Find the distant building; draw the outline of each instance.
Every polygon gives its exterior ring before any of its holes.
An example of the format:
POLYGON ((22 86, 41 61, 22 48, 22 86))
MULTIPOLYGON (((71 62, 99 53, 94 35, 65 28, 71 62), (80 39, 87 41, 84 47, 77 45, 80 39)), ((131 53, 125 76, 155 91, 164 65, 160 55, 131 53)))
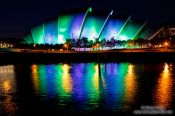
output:
POLYGON ((175 36, 175 26, 164 26, 160 28, 156 31, 151 34, 150 35, 148 38, 148 40, 150 40, 158 38, 169 38, 175 36))
POLYGON ((104 38, 109 41, 112 37, 116 40, 130 40, 139 38, 143 38, 148 35, 146 35, 142 30, 145 25, 145 21, 139 22, 135 21, 131 21, 130 17, 125 19, 118 19, 111 17, 109 17, 109 21, 108 19, 105 26, 104 24, 106 20, 106 15, 103 17, 94 16, 94 14, 90 15, 88 15, 85 19, 85 14, 81 13, 76 13, 72 14, 65 14, 59 15, 56 19, 49 21, 45 22, 39 26, 36 27, 31 30, 31 34, 27 35, 24 39, 23 43, 28 44, 47 44, 52 45, 59 44, 63 44, 65 43, 67 39, 73 39, 75 40, 83 38, 83 37, 88 38, 88 41, 94 41, 98 38, 100 40, 104 38), (82 35, 80 37, 80 35, 81 30, 82 31, 82 35))

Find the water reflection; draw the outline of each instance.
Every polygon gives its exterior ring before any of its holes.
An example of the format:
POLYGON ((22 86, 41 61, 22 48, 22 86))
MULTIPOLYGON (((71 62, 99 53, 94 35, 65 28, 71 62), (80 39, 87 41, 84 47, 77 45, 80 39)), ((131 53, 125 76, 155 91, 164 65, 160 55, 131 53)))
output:
POLYGON ((34 89, 36 94, 38 94, 38 66, 35 64, 31 66, 32 71, 33 85, 35 89, 34 89))
POLYGON ((124 86, 124 77, 126 76, 127 72, 127 68, 128 64, 126 63, 119 64, 115 63, 106 63, 108 64, 103 64, 101 69, 102 71, 101 70, 103 77, 102 75, 102 79, 105 80, 101 82, 105 82, 104 91, 103 90, 104 96, 103 94, 104 99, 104 103, 105 105, 104 104, 105 109, 111 109, 115 111, 116 110, 118 110, 122 108, 124 92, 125 87, 124 86))
POLYGON ((68 64, 47 65, 38 65, 34 64, 31 66, 32 74, 33 86, 35 90, 35 93, 45 97, 58 96, 59 100, 59 105, 65 105, 72 99, 73 99, 81 104, 77 104, 79 105, 87 108, 88 105, 92 105, 92 103, 94 107, 98 107, 99 91, 99 80, 98 65, 94 63, 91 63, 87 64, 72 64, 72 67, 68 64), (80 102, 82 101, 89 101, 87 102, 80 102))
POLYGON ((7 65, 5 66, 0 66, 0 97, 3 99, 0 99, 0 107, 2 107, 2 110, 5 114, 10 115, 14 115, 15 111, 16 111, 17 107, 15 103, 13 97, 15 96, 13 96, 16 90, 16 84, 15 79, 14 66, 12 65, 7 65))
MULTIPOLYGON (((33 64, 31 67, 31 75, 33 82, 33 87, 35 91, 36 95, 48 99, 57 98, 57 106, 65 106, 71 104, 73 101, 74 105, 70 107, 73 107, 74 109, 85 110, 91 110, 99 108, 99 107, 116 111, 117 110, 131 110, 133 106, 137 101, 138 93, 140 85, 138 87, 138 81, 137 77, 138 77, 143 73, 136 74, 140 71, 138 66, 136 72, 136 65, 128 63, 106 63, 108 64, 100 63, 78 63, 66 64, 58 63, 60 64, 39 65, 33 64)), ((164 68, 158 80, 154 97, 154 101, 156 105, 162 105, 166 107, 170 105, 172 97, 171 98, 172 86, 173 81, 171 76, 172 74, 172 65, 165 63, 163 67, 164 68)))
MULTIPOLYGON (((36 104, 31 102, 31 107, 36 111, 37 108, 41 107, 40 111, 43 107, 50 108, 48 107, 54 108, 54 110, 82 111, 94 111, 98 110, 103 111, 110 111, 114 112, 121 111, 130 111, 134 109, 135 104, 143 104, 139 100, 146 99, 150 103, 154 103, 155 105, 164 106, 168 108, 172 105, 173 85, 174 80, 173 79, 173 65, 166 63, 162 65, 162 69, 154 71, 148 74, 153 74, 150 79, 143 75, 148 73, 146 69, 141 65, 134 64, 130 63, 95 63, 70 63, 46 64, 48 65, 40 64, 36 64, 30 65, 30 77, 24 76, 20 73, 14 65, 10 65, 0 66, 0 113, 3 112, 13 115, 15 113, 19 106, 27 106, 28 104, 19 99, 20 102, 18 106, 18 101, 14 101, 15 98, 21 98, 33 101, 36 100, 36 104), (30 86, 32 84, 32 92, 27 92, 27 99, 23 92, 18 91, 19 87, 23 88, 23 85, 27 85, 30 86), (152 87, 154 92, 153 95, 153 102, 152 97, 148 98, 140 98, 143 97, 141 94, 150 94, 152 87), (20 85, 16 85, 16 76, 26 77, 20 81, 21 77, 17 78, 17 84, 22 84, 20 85), (17 90, 18 95, 22 96, 16 96, 16 92, 17 90), (158 83, 153 83, 155 79, 158 83), (149 88, 147 83, 151 83, 149 88), (142 66, 142 69, 139 67, 142 66), (30 78, 32 82, 30 82, 30 78)), ((158 65, 150 65, 154 68, 161 68, 159 63, 158 65)), ((21 71, 28 72, 28 67, 21 71)), ((26 90, 30 91, 30 87, 26 90)), ((148 66, 145 63, 144 66, 148 66)))
POLYGON ((118 110, 123 108, 128 110, 134 102, 134 97, 136 96, 137 84, 135 76, 134 67, 136 66, 126 63, 118 63, 120 64, 114 63, 103 64, 95 63, 83 63, 63 64, 61 63, 56 65, 38 65, 34 64, 31 66, 32 74, 33 86, 37 95, 43 96, 47 98, 52 97, 58 97, 59 100, 58 105, 64 106, 72 102, 76 102, 75 108, 86 110, 95 109, 99 107, 100 103, 99 99, 103 99, 103 104, 105 104, 102 108, 109 109, 118 110))
POLYGON ((46 64, 34 64, 30 65, 30 71, 28 65, 22 66, 24 65, 16 66, 12 65, 8 65, 0 66, 0 114, 15 115, 13 114, 24 112, 19 110, 25 110, 33 112, 35 111, 52 112, 52 111, 59 112, 93 112, 105 112, 110 113, 124 111, 128 112, 134 110, 138 106, 144 103, 152 104, 162 106, 169 108, 173 105, 173 97, 174 93, 173 88, 174 76, 173 71, 175 67, 172 66, 175 64, 167 64, 169 63, 161 64, 144 64, 120 63, 70 63, 46 64), (153 90, 153 99, 150 95, 153 90), (150 70, 150 65, 152 68, 157 70, 150 70), (27 103, 26 100, 30 100, 27 103), (149 70, 146 68, 149 67, 149 70), (150 79, 148 75, 151 77, 150 79), (46 111, 42 110, 45 109, 46 111))
POLYGON ((165 106, 163 107, 168 108, 171 104, 170 105, 172 98, 173 85, 172 74, 172 64, 169 64, 165 63, 163 67, 163 70, 161 74, 160 73, 160 78, 158 80, 156 89, 155 94, 155 104, 159 106, 165 106))
POLYGON ((124 107, 127 109, 130 109, 131 106, 130 105, 135 102, 133 101, 136 100, 135 96, 136 98, 137 86, 136 75, 134 71, 135 67, 135 66, 131 64, 129 65, 128 66, 128 72, 125 79, 125 101, 127 104, 126 103, 124 107))
POLYGON ((63 64, 62 68, 63 72, 62 77, 62 88, 63 88, 65 92, 70 94, 72 91, 72 80, 70 72, 70 66, 67 64, 63 64))
POLYGON ((99 74, 99 67, 97 63, 94 67, 94 74, 93 81, 94 87, 97 92, 99 91, 99 77, 100 79, 99 74))

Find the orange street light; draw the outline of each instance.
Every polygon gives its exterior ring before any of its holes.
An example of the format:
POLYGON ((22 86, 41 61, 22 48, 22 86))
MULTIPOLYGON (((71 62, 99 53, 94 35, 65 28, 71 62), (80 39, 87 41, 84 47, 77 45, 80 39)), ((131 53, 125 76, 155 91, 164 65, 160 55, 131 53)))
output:
POLYGON ((66 44, 64 44, 64 46, 67 50, 68 52, 68 45, 66 44))
POLYGON ((67 44, 64 44, 64 47, 67 48, 67 44))
POLYGON ((166 42, 163 44, 167 47, 169 45, 168 42, 166 42))
POLYGON ((99 46, 98 42, 96 45, 97 49, 99 46))
POLYGON ((132 47, 133 44, 131 43, 129 43, 129 47, 132 47))

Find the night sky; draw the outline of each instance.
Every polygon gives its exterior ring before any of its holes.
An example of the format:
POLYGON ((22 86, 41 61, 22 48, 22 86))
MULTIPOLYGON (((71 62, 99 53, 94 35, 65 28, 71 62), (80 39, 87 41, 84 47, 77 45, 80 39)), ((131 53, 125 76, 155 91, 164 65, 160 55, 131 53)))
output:
MULTIPOLYGON (((175 5, 173 4, 173 0, 61 0, 22 0, 5 0, 4 2, 0 1, 0 38, 13 37, 17 38, 21 38, 30 33, 31 28, 32 28, 43 23, 45 20, 58 16, 60 12, 64 11, 68 11, 76 9, 86 9, 90 6, 92 7, 94 11, 105 12, 109 12, 114 9, 114 15, 130 15, 135 19, 148 21, 148 24, 153 27, 158 27, 165 24, 174 23, 175 25, 175 5)), ((103 15, 106 16, 106 14, 103 15)))

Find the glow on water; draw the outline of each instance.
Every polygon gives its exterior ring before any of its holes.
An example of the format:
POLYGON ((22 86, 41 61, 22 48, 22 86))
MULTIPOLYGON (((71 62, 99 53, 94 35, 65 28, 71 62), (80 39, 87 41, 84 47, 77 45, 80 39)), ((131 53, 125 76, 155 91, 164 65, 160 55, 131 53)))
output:
POLYGON ((119 63, 114 62, 108 63, 101 63, 97 62, 87 63, 67 63, 63 63, 49 64, 32 64, 0 65, 0 112, 3 116, 3 113, 9 115, 9 116, 17 114, 27 110, 33 113, 37 111, 48 112, 52 112, 54 111, 59 113, 61 112, 72 113, 72 111, 76 113, 80 111, 83 112, 101 112, 108 113, 125 111, 127 112, 132 111, 143 105, 163 106, 163 107, 172 109, 174 110, 173 104, 174 94, 174 63, 164 63, 146 64, 129 63, 125 62, 119 63))
MULTIPOLYGON (((38 95, 48 98, 55 98, 59 99, 58 106, 65 106, 73 102, 76 102, 76 107, 72 105, 75 109, 88 110, 93 110, 99 107, 116 111, 117 110, 125 110, 123 111, 131 110, 133 105, 137 102, 139 87, 141 87, 138 82, 138 75, 136 71, 138 71, 135 64, 127 63, 69 63, 71 64, 63 63, 58 64, 40 65, 35 64, 31 66, 33 83, 33 87, 38 95)), ((172 90, 172 84, 173 82, 171 76, 171 69, 172 65, 165 63, 155 86, 155 90, 153 98, 155 100, 153 101, 155 105, 167 107, 170 105, 172 98, 171 94, 172 90)))
POLYGON ((84 92, 87 92, 85 93, 87 97, 86 99, 88 99, 90 105, 94 105, 94 108, 98 106, 99 94, 99 80, 98 67, 96 63, 89 63, 86 65, 85 72, 86 75, 85 75, 80 78, 84 78, 85 84, 85 88, 86 88, 84 92))
MULTIPOLYGON (((58 97, 60 98, 64 98, 65 102, 68 98, 69 99, 71 91, 72 91, 72 85, 71 78, 69 74, 69 72, 70 66, 67 64, 60 64, 58 65, 54 65, 54 67, 55 73, 53 74, 55 79, 54 80, 54 85, 52 85, 55 89, 55 91, 58 97)), ((61 104, 64 105, 64 101, 63 100, 61 104)))
POLYGON ((135 66, 131 64, 128 66, 128 71, 126 76, 125 79, 125 100, 128 104, 124 106, 126 109, 130 109, 130 106, 129 105, 133 103, 134 103, 135 99, 136 100, 137 87, 138 83, 137 85, 136 75, 134 71, 135 71, 135 66))
POLYGON ((34 87, 38 92, 36 93, 45 94, 45 96, 49 96, 49 91, 56 95, 56 93, 61 100, 62 98, 62 105, 66 105, 66 101, 71 99, 72 98, 72 96, 75 101, 81 101, 79 105, 88 108, 93 109, 98 107, 99 105, 99 100, 102 92, 105 92, 106 96, 105 99, 106 99, 105 103, 116 110, 116 108, 120 109, 125 102, 123 101, 127 101, 129 103, 127 107, 134 102, 133 100, 135 95, 136 89, 136 82, 134 74, 134 66, 132 65, 128 65, 127 63, 123 64, 107 64, 89 63, 83 64, 79 63, 81 64, 68 64, 46 65, 35 65, 35 64, 31 66, 33 79, 34 87), (87 105, 89 105, 92 107, 87 107, 87 105), (123 95, 125 96, 123 99, 123 95))
POLYGON ((63 72, 62 77, 62 87, 66 93, 71 93, 72 91, 72 80, 69 70, 70 72, 70 66, 67 64, 63 64, 62 68, 63 72))
POLYGON ((34 64, 31 66, 32 72, 32 77, 33 79, 32 78, 33 82, 34 89, 36 94, 38 94, 39 88, 38 89, 39 85, 38 87, 39 82, 37 81, 39 81, 38 78, 38 65, 34 64))
MULTIPOLYGON (((16 103, 14 102, 13 98, 14 97, 10 95, 16 92, 16 81, 15 76, 14 65, 6 65, 4 66, 0 66, 0 95, 3 99, 4 97, 3 102, 1 102, 2 99, 0 99, 0 105, 1 105, 0 107, 5 109, 6 110, 8 115, 14 115, 14 113, 17 109, 16 103)), ((0 111, 1 113, 1 109, 0 111)))
POLYGON ((46 76, 46 71, 47 71, 45 67, 47 66, 44 65, 38 65, 38 89, 39 91, 37 93, 42 96, 46 96, 48 92, 47 83, 47 79, 46 78, 47 74, 46 76))
POLYGON ((163 68, 162 73, 161 73, 159 78, 157 82, 156 90, 155 91, 155 104, 158 106, 162 106, 166 108, 169 108, 170 104, 172 100, 172 93, 171 93, 173 89, 173 85, 172 72, 173 74, 172 69, 172 65, 167 63, 166 62, 163 66, 163 68))
POLYGON ((127 110, 131 109, 131 106, 134 104, 137 91, 137 82, 135 72, 135 66, 131 64, 125 63, 118 64, 114 63, 110 63, 112 64, 107 64, 106 66, 102 66, 105 68, 106 67, 105 71, 103 71, 104 73, 106 72, 106 74, 104 74, 105 81, 106 87, 104 86, 106 90, 106 91, 109 95, 110 99, 107 100, 107 106, 111 106, 114 110, 118 109, 127 110))

